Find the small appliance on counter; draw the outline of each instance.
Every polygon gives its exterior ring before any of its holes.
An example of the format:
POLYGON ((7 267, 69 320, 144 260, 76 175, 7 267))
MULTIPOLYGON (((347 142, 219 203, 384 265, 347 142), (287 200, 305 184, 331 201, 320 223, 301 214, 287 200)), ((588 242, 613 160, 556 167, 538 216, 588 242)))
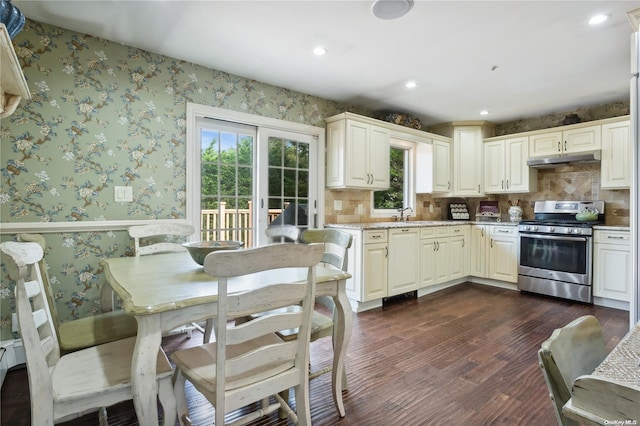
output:
POLYGON ((468 207, 465 203, 450 203, 449 206, 449 213, 448 218, 451 220, 469 220, 470 218, 468 207))
POLYGON ((491 222, 501 222, 501 213, 498 201, 480 201, 476 211, 475 221, 491 222))

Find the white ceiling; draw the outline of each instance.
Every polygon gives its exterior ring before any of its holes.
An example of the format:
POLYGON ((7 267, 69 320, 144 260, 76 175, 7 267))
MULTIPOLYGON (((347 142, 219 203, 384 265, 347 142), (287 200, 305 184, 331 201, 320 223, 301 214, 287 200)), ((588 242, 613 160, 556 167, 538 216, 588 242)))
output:
POLYGON ((28 18, 100 37, 248 78, 333 100, 355 104, 372 110, 408 113, 421 119, 425 125, 449 121, 485 119, 497 123, 628 99, 631 26, 625 13, 640 6, 640 1, 415 1, 412 11, 398 20, 380 20, 371 14, 371 0, 346 1, 100 1, 12 0, 28 18), (608 13, 611 18, 599 27, 587 25, 588 18, 597 13, 608 13), (329 52, 323 57, 314 56, 311 49, 322 44, 329 52), (415 80, 418 86, 411 91, 403 86, 407 80, 415 80), (490 116, 479 116, 479 110, 491 111, 490 116))

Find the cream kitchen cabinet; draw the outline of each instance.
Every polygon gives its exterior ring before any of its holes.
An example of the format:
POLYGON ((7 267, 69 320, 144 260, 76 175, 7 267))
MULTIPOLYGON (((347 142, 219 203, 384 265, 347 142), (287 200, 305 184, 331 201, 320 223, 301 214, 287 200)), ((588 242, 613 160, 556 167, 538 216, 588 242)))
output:
POLYGON ((493 224, 491 225, 471 225, 471 275, 480 278, 487 278, 514 283, 517 282, 518 250, 518 231, 517 226, 493 224))
POLYGON ((388 244, 389 248, 388 261, 388 285, 387 296, 393 296, 417 290, 419 285, 420 277, 420 228, 416 227, 409 227, 405 228, 393 228, 388 231, 388 244))
POLYGON ((451 145, 449 141, 432 138, 430 143, 417 143, 416 148, 416 193, 431 193, 443 195, 451 192, 451 145))
POLYGON ((326 171, 327 187, 335 189, 359 189, 380 190, 389 189, 390 130, 384 127, 375 125, 375 120, 349 113, 344 113, 327 119, 327 164, 326 171))
POLYGON ((362 281, 362 294, 360 297, 361 301, 368 301, 385 297, 388 295, 388 258, 389 252, 387 230, 367 230, 363 232, 363 246, 362 273, 361 277, 362 281))
POLYGON ((631 153, 630 122, 628 119, 623 121, 602 124, 602 145, 601 168, 601 187, 609 189, 620 189, 629 188, 631 181, 631 169, 630 165, 631 153))
POLYGON ((462 126, 460 127, 455 127, 453 141, 454 146, 453 153, 453 196, 459 197, 470 196, 480 196, 484 195, 482 184, 483 178, 482 174, 483 164, 482 158, 483 152, 483 141, 482 128, 479 126, 462 126))
POLYGON ((529 137, 525 136, 513 138, 485 141, 484 146, 484 189, 485 193, 514 193, 531 192, 537 190, 537 170, 532 168, 528 167, 526 163, 529 156, 529 137))
POLYGON ((594 265, 593 296, 622 301, 626 302, 630 302, 631 294, 631 281, 630 277, 631 267, 630 238, 630 233, 627 231, 594 230, 594 265))
POLYGON ((488 244, 489 234, 489 225, 471 224, 471 275, 476 277, 483 278, 487 278, 487 264, 488 254, 486 248, 488 244))
POLYGON ((0 24, 0 118, 4 118, 14 113, 21 99, 31 99, 28 87, 10 38, 4 24, 0 24))
POLYGON ((488 255, 489 257, 488 278, 507 282, 516 283, 518 276, 518 230, 517 226, 500 226, 494 225, 490 227, 490 234, 488 255))
POLYGON ((572 125, 571 127, 563 130, 558 129, 548 132, 537 133, 529 135, 529 151, 531 157, 574 153, 598 150, 601 149, 601 125, 595 125, 584 126, 576 125, 572 125))
POLYGON ((469 275, 470 253, 468 225, 445 226, 421 228, 420 239, 420 288, 426 287, 450 281, 469 275))

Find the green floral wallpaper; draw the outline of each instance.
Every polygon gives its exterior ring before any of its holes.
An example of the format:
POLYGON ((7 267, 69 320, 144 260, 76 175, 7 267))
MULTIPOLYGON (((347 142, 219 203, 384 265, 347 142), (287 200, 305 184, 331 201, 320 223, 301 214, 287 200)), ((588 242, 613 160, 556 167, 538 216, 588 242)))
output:
MULTIPOLYGON (((186 103, 192 102, 316 126, 324 126, 324 118, 347 110, 366 115, 361 109, 255 81, 34 21, 29 20, 13 42, 32 95, 32 101, 22 101, 16 112, 0 123, 0 219, 1 223, 66 222, 185 218, 185 165, 186 103), (131 203, 114 203, 114 186, 132 186, 135 200, 131 203)), ((98 294, 104 280, 99 262, 102 258, 132 254, 132 242, 125 231, 47 233, 46 257, 61 319, 66 321, 99 312, 98 294)), ((0 340, 11 339, 11 314, 14 310, 13 283, 3 266, 0 288, 0 340)), ((15 235, 2 235, 2 240, 15 239, 15 235)))

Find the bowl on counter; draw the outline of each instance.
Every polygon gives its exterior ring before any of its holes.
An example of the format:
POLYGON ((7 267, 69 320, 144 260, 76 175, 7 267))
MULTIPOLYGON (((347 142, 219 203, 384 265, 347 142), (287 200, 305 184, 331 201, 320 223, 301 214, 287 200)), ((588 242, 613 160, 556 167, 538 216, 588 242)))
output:
POLYGON ((188 242, 182 244, 187 250, 195 262, 203 266, 205 257, 211 252, 223 250, 236 250, 241 248, 244 246, 244 242, 240 241, 226 240, 214 240, 210 241, 204 241, 188 242))
POLYGON ((576 220, 581 221, 596 221, 598 218, 599 214, 598 210, 588 211, 590 210, 584 210, 586 211, 581 211, 576 214, 576 220))

